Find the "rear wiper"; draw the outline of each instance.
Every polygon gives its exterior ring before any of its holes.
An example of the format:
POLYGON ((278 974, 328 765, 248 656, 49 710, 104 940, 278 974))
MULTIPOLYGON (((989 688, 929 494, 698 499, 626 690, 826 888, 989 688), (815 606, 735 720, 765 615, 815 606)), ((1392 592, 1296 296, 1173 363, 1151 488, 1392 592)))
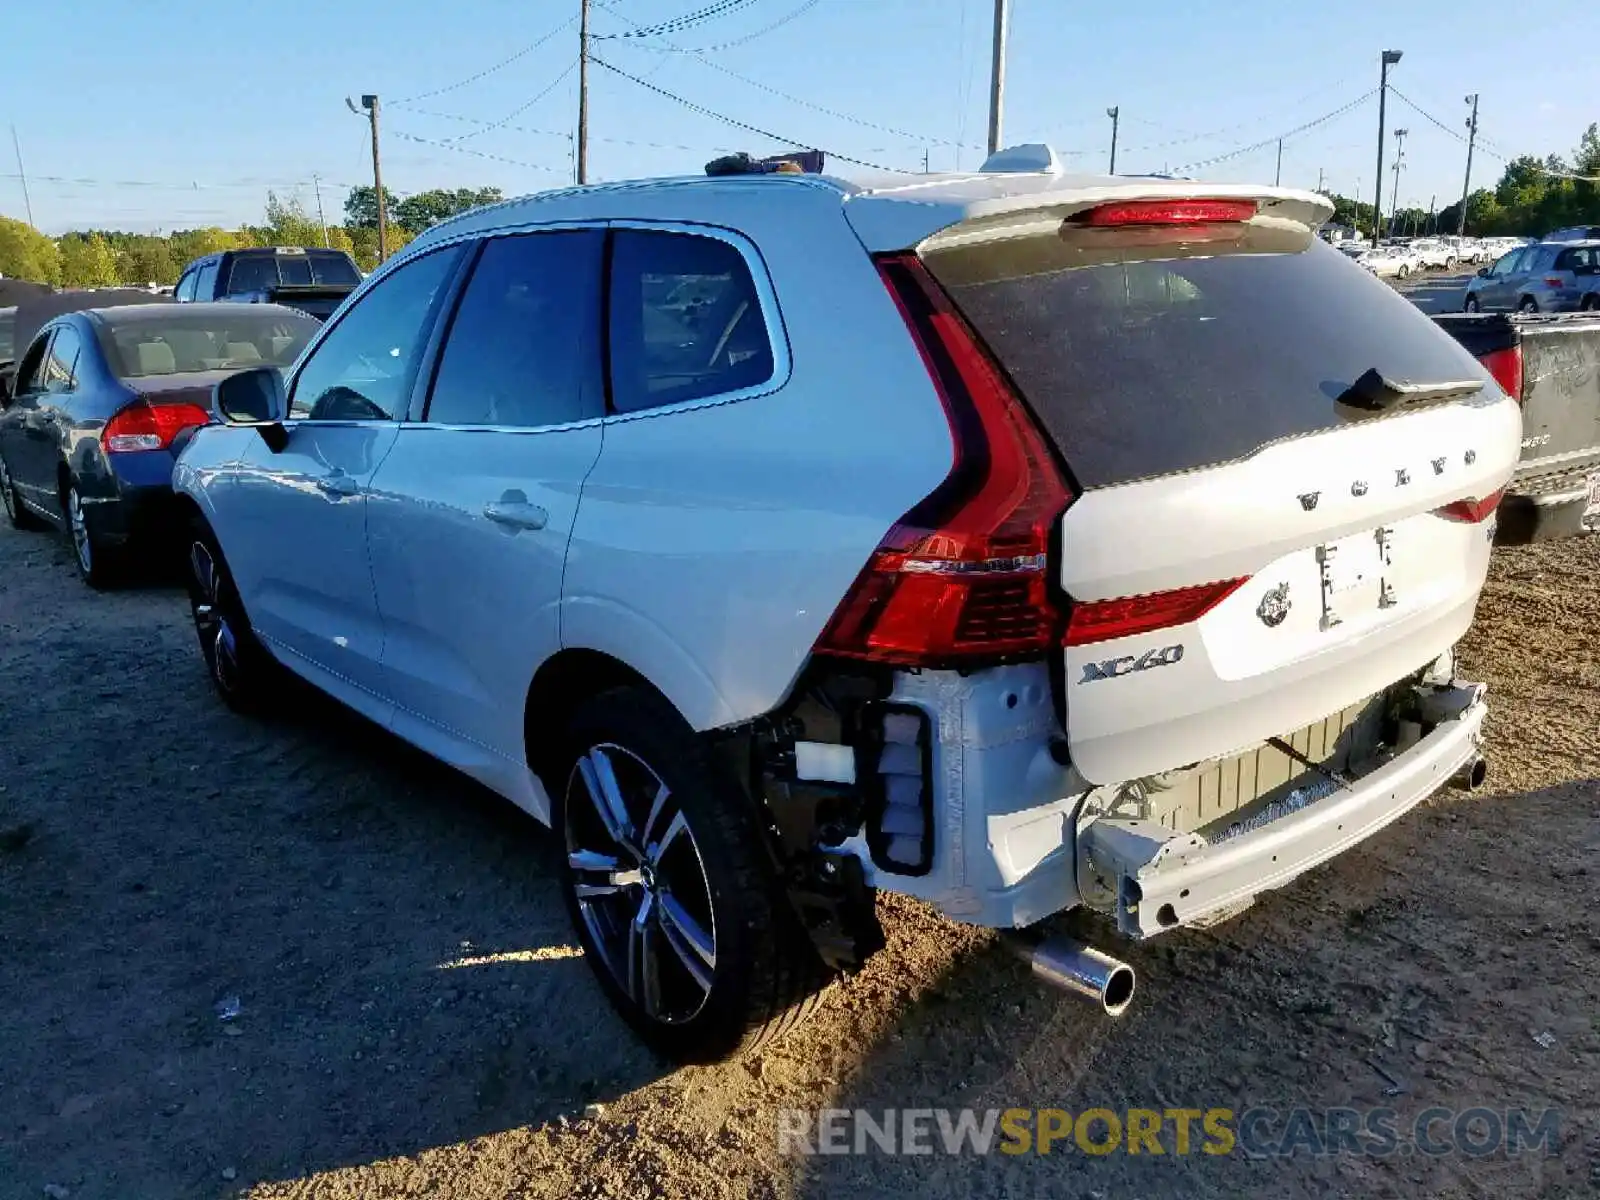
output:
POLYGON ((1337 399, 1338 403, 1371 411, 1386 411, 1406 404, 1439 402, 1467 397, 1480 392, 1484 385, 1480 380, 1468 380, 1426 383, 1388 379, 1376 368, 1371 368, 1354 381, 1337 399))

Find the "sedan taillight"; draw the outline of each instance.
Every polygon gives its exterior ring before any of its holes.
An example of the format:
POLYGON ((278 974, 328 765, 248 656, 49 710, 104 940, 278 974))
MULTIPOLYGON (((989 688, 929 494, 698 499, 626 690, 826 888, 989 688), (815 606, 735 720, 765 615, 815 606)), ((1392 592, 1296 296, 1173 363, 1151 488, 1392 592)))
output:
POLYGON ((193 404, 151 404, 141 400, 122 408, 108 421, 102 432, 102 443, 107 454, 168 449, 179 433, 186 429, 210 423, 210 415, 205 409, 193 404))

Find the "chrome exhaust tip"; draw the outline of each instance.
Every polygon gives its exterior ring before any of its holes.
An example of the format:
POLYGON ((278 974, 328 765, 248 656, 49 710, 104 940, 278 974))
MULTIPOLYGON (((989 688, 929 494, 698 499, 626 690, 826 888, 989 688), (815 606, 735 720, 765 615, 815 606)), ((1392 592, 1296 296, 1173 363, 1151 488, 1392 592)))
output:
POLYGON ((1106 1014, 1113 1017, 1121 1015, 1130 1005, 1136 988, 1136 974, 1131 966, 1087 945, 1065 937, 1054 937, 1034 944, 1013 934, 1009 942, 1014 953, 1028 963, 1034 976, 1066 993, 1097 1002, 1106 1014))
POLYGON ((1452 786, 1465 791, 1475 791, 1485 783, 1487 772, 1487 760, 1480 755, 1475 754, 1456 770, 1449 781, 1452 786))

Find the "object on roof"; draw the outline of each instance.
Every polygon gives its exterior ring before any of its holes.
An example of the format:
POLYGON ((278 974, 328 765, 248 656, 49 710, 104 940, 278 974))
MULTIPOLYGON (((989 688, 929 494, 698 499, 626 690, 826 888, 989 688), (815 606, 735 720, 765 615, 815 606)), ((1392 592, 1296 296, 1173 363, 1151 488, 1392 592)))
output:
POLYGON ((1043 143, 1019 144, 998 150, 987 158, 980 168, 981 173, 1040 173, 1061 174, 1064 168, 1052 146, 1043 143))
POLYGON ((705 173, 710 176, 786 173, 802 173, 819 174, 823 171, 824 156, 822 151, 813 149, 757 159, 744 152, 719 157, 706 164, 705 173))

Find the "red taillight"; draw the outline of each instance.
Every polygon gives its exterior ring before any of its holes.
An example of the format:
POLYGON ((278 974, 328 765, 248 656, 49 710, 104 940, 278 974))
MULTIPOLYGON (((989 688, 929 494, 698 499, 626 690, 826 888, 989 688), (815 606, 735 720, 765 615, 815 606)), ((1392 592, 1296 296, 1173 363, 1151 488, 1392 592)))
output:
POLYGON ((875 551, 819 639, 817 651, 907 666, 936 667, 1041 654, 1055 645, 1062 620, 1048 590, 1048 555, 1052 530, 1073 497, 1043 439, 1005 377, 915 254, 881 257, 877 267, 924 360, 950 421, 956 458, 949 476, 931 495, 902 517, 875 551))
POLYGON ((181 430, 210 423, 210 415, 201 407, 190 404, 151 404, 141 401, 124 407, 109 420, 101 434, 106 453, 117 453, 167 449, 181 430))
POLYGON ((1521 345, 1494 351, 1482 357, 1479 361, 1505 392, 1521 404, 1523 397, 1523 357, 1521 345))
POLYGON ((1544 283, 1551 288, 1560 289, 1565 286, 1563 278, 1555 275, 1544 279, 1544 283))
POLYGON ((1505 489, 1501 489, 1481 499, 1463 499, 1435 510, 1436 514, 1446 519, 1459 522, 1473 524, 1481 523, 1494 513, 1504 494, 1505 489))
POLYGON ((1257 202, 1250 200, 1185 200, 1181 199, 1114 202, 1093 207, 1072 217, 1073 223, 1094 227, 1244 222, 1254 217, 1257 211, 1257 202))
POLYGON ((1186 624, 1198 620, 1246 582, 1241 578, 1139 596, 1076 604, 1072 608, 1064 639, 1066 645, 1073 646, 1090 644, 1186 624))

